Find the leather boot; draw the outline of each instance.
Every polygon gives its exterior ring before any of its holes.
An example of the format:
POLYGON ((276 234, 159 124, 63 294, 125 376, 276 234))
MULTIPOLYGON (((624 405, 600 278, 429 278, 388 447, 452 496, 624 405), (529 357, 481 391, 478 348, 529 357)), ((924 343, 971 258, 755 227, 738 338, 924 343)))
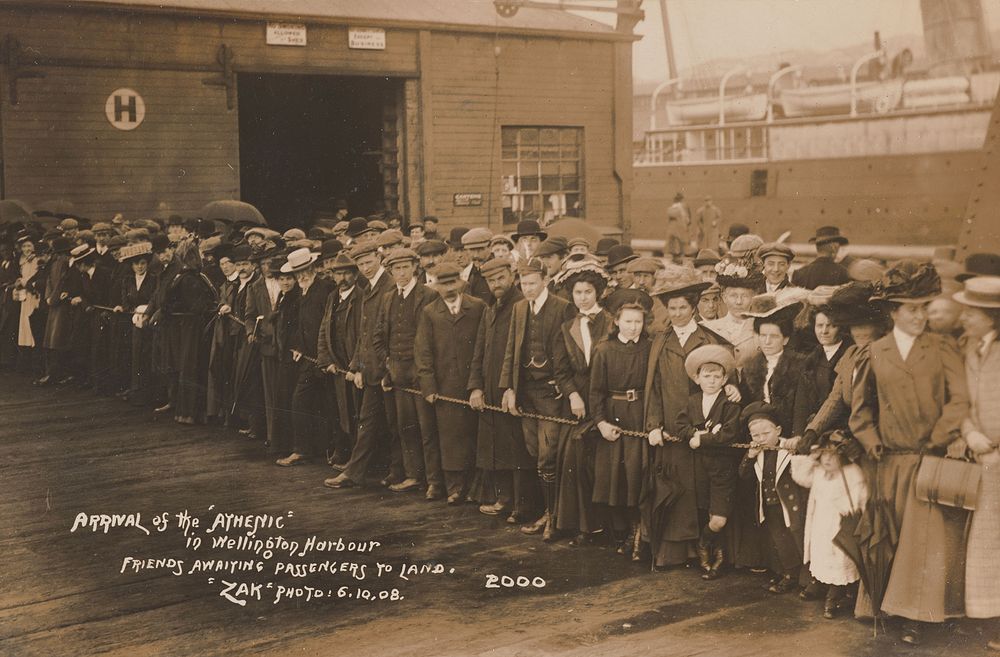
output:
POLYGON ((824 602, 824 607, 823 616, 827 619, 833 619, 839 606, 842 596, 843 587, 832 585, 830 585, 827 590, 824 602))
POLYGON ((632 526, 626 538, 618 544, 617 553, 621 555, 628 555, 635 538, 636 528, 632 526))
POLYGON ((702 531, 697 547, 697 554, 699 561, 699 565, 703 572, 707 574, 711 570, 712 550, 712 544, 708 529, 702 531))
POLYGON ((557 496, 557 487, 555 481, 547 481, 543 483, 545 502, 546 502, 548 521, 543 532, 543 542, 553 542, 557 539, 556 516, 555 512, 557 496))
POLYGON ((710 566, 708 571, 701 576, 705 580, 713 580, 718 578, 720 574, 720 570, 725 560, 725 556, 723 547, 717 541, 712 551, 712 556, 710 566))
POLYGON ((555 519, 552 514, 547 514, 547 522, 543 531, 543 541, 547 543, 554 542, 557 538, 557 533, 555 519))
POLYGON ((633 538, 631 559, 633 562, 637 562, 641 561, 642 555, 642 549, 641 532, 639 526, 636 525, 633 538))

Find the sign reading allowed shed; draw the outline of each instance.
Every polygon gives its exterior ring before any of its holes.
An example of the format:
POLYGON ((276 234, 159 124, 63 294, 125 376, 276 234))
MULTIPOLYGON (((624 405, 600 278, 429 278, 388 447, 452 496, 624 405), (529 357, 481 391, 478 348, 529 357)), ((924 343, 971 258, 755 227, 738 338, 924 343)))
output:
POLYGON ((266 43, 269 45, 294 46, 305 47, 307 44, 307 32, 306 25, 293 23, 276 23, 268 22, 266 29, 266 43))

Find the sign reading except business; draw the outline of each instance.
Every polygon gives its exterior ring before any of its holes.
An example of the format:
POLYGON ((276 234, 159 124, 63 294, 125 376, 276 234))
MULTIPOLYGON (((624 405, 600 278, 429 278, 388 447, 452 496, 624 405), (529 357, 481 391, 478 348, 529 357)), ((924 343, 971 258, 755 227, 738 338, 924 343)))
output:
POLYGON ((119 130, 128 131, 135 129, 143 122, 146 110, 143 98, 135 91, 129 88, 119 88, 112 92, 106 100, 105 109, 106 116, 111 125, 119 130))
POLYGON ((457 193, 453 195, 453 203, 454 207, 480 207, 483 203, 483 197, 482 193, 457 193))
POLYGON ((386 50, 386 37, 385 30, 380 28, 349 28, 348 34, 349 40, 349 49, 382 50, 386 50))
POLYGON ((306 25, 293 23, 274 23, 268 22, 266 28, 266 45, 291 46, 305 47, 307 44, 307 30, 306 25))

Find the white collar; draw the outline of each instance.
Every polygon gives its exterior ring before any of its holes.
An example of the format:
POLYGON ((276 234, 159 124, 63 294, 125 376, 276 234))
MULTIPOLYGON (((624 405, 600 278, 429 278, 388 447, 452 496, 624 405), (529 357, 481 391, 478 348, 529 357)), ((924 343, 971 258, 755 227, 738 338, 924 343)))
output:
POLYGON ((99 255, 103 255, 108 252, 109 248, 108 246, 95 245, 95 249, 99 255))
POLYGON ((585 315, 588 320, 591 321, 603 311, 603 308, 599 304, 595 304, 590 310, 586 312, 581 310, 578 308, 578 312, 581 316, 585 315))
POLYGON ((777 354, 769 356, 770 355, 765 355, 766 362, 769 368, 773 368, 776 367, 777 363, 781 357, 783 351, 777 354))
POLYGON ((380 280, 380 279, 385 271, 384 267, 380 266, 374 277, 369 281, 373 289, 376 286, 380 280))
POLYGON ((137 288, 145 278, 148 273, 148 271, 141 274, 138 274, 134 273, 134 276, 137 283, 137 288))
POLYGON ((842 341, 838 341, 838 342, 832 345, 824 345, 822 346, 828 361, 831 360, 840 348, 842 344, 842 341))
POLYGON ((707 417, 711 409, 722 392, 722 388, 720 390, 712 394, 702 393, 702 403, 703 415, 707 417))
POLYGON ((987 350, 986 349, 990 345, 997 340, 998 332, 997 330, 991 330, 980 339, 979 344, 980 354, 987 350))
POLYGON ((96 270, 96 266, 93 265, 86 269, 86 274, 87 274, 89 278, 93 278, 93 276, 96 270))
POLYGON ((674 330, 679 336, 684 334, 688 335, 694 332, 698 327, 697 322, 693 316, 687 324, 683 326, 673 326, 674 330))
POLYGON ((637 336, 635 339, 627 340, 623 338, 620 332, 617 335, 618 340, 623 344, 630 344, 628 343, 636 344, 641 336, 637 336))
POLYGON ((237 279, 239 278, 239 274, 238 270, 234 271, 231 275, 227 277, 228 282, 233 282, 237 279))
POLYGON ((339 296, 340 300, 342 301, 349 297, 353 292, 356 286, 353 286, 348 289, 340 291, 339 296))
POLYGON ((460 278, 466 282, 470 279, 474 264, 470 262, 460 273, 460 278))
POLYGON ((897 327, 893 327, 893 335, 900 353, 904 360, 907 358, 909 353, 912 348, 917 336, 911 335, 901 330, 897 327))
POLYGON ((456 314, 460 310, 462 303, 462 296, 460 295, 452 302, 448 301, 442 297, 442 299, 451 313, 456 314))
POLYGON ((417 283, 416 277, 412 277, 408 283, 404 287, 400 289, 397 284, 397 292, 402 292, 403 298, 406 299, 415 287, 417 283))
POLYGON ((549 295, 548 287, 544 287, 542 291, 539 295, 534 301, 530 302, 530 307, 533 313, 534 314, 538 314, 543 307, 547 300, 549 295))

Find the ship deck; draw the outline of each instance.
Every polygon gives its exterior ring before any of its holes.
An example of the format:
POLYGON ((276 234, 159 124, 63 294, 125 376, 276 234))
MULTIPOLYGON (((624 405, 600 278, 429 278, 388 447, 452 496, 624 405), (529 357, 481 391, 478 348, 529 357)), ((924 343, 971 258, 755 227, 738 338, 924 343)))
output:
MULTIPOLYGON (((25 377, 7 374, 0 381, 0 543, 0 654, 7 656, 113 655, 122 657, 256 655, 630 655, 802 655, 966 655, 985 654, 982 631, 967 623, 941 625, 929 634, 924 648, 904 650, 889 637, 871 638, 872 625, 851 620, 823 621, 820 603, 802 603, 793 596, 774 597, 762 590, 763 576, 735 572, 707 585, 690 569, 655 574, 604 549, 547 545, 467 506, 456 509, 379 489, 330 491, 320 485, 330 471, 322 465, 276 468, 259 444, 217 428, 177 426, 117 400, 101 399, 78 389, 32 388, 25 377), (371 554, 327 554, 324 558, 366 565, 442 563, 446 573, 384 578, 312 575, 298 581, 336 594, 340 586, 401 590, 402 601, 365 602, 355 599, 271 601, 273 589, 241 606, 223 598, 221 581, 291 582, 268 573, 225 575, 173 575, 164 569, 120 573, 123 557, 210 558, 232 554, 204 547, 193 553, 173 524, 160 534, 153 525, 154 514, 186 510, 206 521, 194 534, 208 540, 206 524, 214 512, 293 514, 283 529, 262 532, 304 542, 307 536, 379 541, 382 545, 371 554), (103 532, 69 531, 79 514, 139 513, 150 536, 130 526, 103 532), (487 574, 545 578, 543 589, 486 589, 487 574)), ((298 561, 323 561, 313 555, 298 561)))

